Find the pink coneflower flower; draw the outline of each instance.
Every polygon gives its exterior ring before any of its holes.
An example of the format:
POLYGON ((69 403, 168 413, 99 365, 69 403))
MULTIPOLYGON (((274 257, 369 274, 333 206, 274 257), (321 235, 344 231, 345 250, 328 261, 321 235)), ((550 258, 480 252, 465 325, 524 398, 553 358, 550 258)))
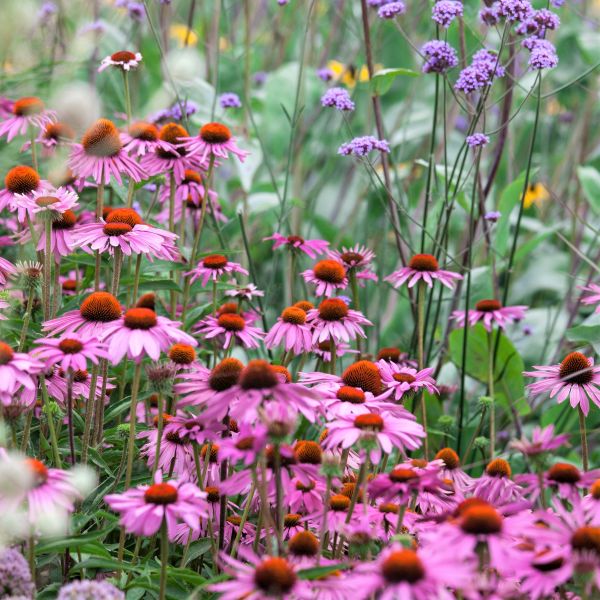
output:
POLYGON ((409 412, 405 418, 399 419, 389 414, 365 413, 365 414, 341 416, 327 424, 328 433, 323 445, 328 448, 340 447, 346 450, 358 442, 368 442, 366 450, 373 464, 377 464, 381 458, 382 452, 390 454, 394 448, 414 450, 421 446, 425 433, 422 427, 409 412))
POLYGON ((426 254, 417 254, 411 258, 408 265, 386 277, 385 280, 390 282, 396 288, 407 282, 410 289, 419 281, 424 281, 431 289, 434 280, 437 280, 445 286, 452 289, 454 284, 454 280, 459 280, 463 278, 460 274, 440 269, 437 259, 434 256, 426 254))
POLYGON ((272 348, 284 342, 285 351, 293 350, 294 354, 297 355, 310 351, 312 347, 312 333, 310 329, 306 324, 307 315, 302 309, 292 306, 285 309, 267 334, 264 341, 267 348, 272 348))
POLYGON ((75 132, 68 124, 60 122, 56 122, 54 123, 49 123, 41 133, 36 140, 37 143, 41 144, 47 156, 51 156, 54 149, 58 146, 72 142, 75 138, 75 132))
POLYGON ((377 356, 377 361, 385 361, 397 364, 397 365, 406 367, 417 368, 417 361, 410 359, 409 354, 401 351, 399 347, 384 347, 379 350, 377 356))
POLYGON ((205 166, 202 160, 188 152, 182 141, 189 135, 185 128, 176 123, 167 123, 160 129, 154 152, 145 154, 141 160, 141 167, 151 176, 168 174, 172 173, 177 184, 181 183, 185 178, 186 169, 196 171, 205 166))
MULTIPOLYGON (((330 340, 325 340, 313 346, 313 353, 327 363, 331 362, 332 356, 333 345, 330 340)), ((359 354, 358 350, 351 348, 350 344, 343 342, 339 342, 335 344, 335 352, 337 359, 347 354, 359 354)))
POLYGON ((34 525, 45 519, 54 519, 58 516, 62 516, 65 512, 70 513, 74 511, 74 501, 81 499, 81 494, 73 484, 71 475, 67 472, 60 469, 48 468, 39 460, 32 458, 26 458, 25 462, 30 471, 32 478, 32 486, 26 491, 24 499, 27 503, 30 524, 34 525))
POLYGON ((59 339, 53 338, 39 338, 35 343, 39 345, 33 352, 35 357, 45 362, 46 367, 50 367, 56 364, 65 372, 70 369, 75 370, 85 371, 87 367, 87 361, 89 360, 94 364, 98 364, 100 358, 109 358, 105 345, 99 342, 97 339, 84 337, 74 334, 59 339))
POLYGON ((63 332, 68 335, 77 332, 82 336, 94 337, 102 341, 105 335, 105 331, 109 324, 119 319, 122 314, 121 305, 113 295, 107 292, 98 291, 87 296, 81 304, 80 309, 67 312, 57 318, 46 321, 43 325, 43 330, 55 335, 63 332))
POLYGON ((438 394, 439 392, 435 382, 431 375, 433 371, 432 367, 419 370, 409 367, 404 367, 394 363, 385 360, 381 360, 377 363, 383 383, 388 390, 387 396, 391 395, 397 401, 421 391, 425 390, 430 394, 438 394))
POLYGON ((18 394, 20 390, 29 397, 31 394, 35 400, 35 391, 37 388, 37 375, 43 371, 44 366, 39 360, 24 353, 16 352, 7 344, 0 341, 0 400, 3 405, 10 405, 12 401, 12 397, 18 394))
POLYGON ((11 203, 10 209, 17 212, 17 218, 20 222, 24 222, 27 214, 33 217, 43 217, 47 216, 53 220, 58 219, 67 211, 77 207, 78 203, 78 196, 74 193, 64 188, 60 188, 56 190, 49 189, 38 191, 25 195, 15 195, 11 203))
POLYGON ((532 432, 531 441, 524 437, 519 440, 515 440, 511 442, 510 446, 519 451, 527 456, 534 457, 539 455, 556 449, 564 445, 568 445, 569 439, 569 434, 564 434, 554 435, 554 425, 552 423, 543 429, 539 426, 535 426, 532 432))
POLYGON ((409 502, 412 496, 423 491, 427 485, 435 485, 438 481, 438 471, 430 469, 417 469, 411 463, 398 465, 387 473, 383 473, 376 476, 369 482, 369 493, 375 498, 381 497, 386 501, 397 500, 402 504, 409 502))
POLYGON ((326 259, 316 263, 313 268, 303 272, 302 275, 306 282, 316 285, 315 294, 319 296, 331 297, 337 290, 345 290, 348 285, 348 279, 346 275, 346 270, 342 264, 336 260, 326 259))
POLYGON ((243 546, 239 552, 240 556, 251 564, 247 564, 235 559, 224 553, 220 554, 224 571, 231 576, 232 580, 211 584, 206 588, 211 591, 219 593, 221 600, 238 600, 242 597, 248 600, 267 600, 271 598, 278 598, 285 600, 306 595, 307 591, 307 584, 297 576, 298 566, 282 557, 265 556, 259 557, 243 546))
POLYGON ((142 55, 138 52, 134 53, 126 50, 122 50, 114 53, 113 54, 102 59, 101 63, 97 71, 100 72, 111 66, 118 68, 124 71, 129 71, 138 67, 140 62, 142 61, 142 55))
POLYGON ((228 313, 224 313, 217 317, 208 316, 199 323, 197 329, 198 333, 202 334, 207 340, 218 337, 223 340, 222 348, 229 348, 234 339, 238 341, 247 348, 258 348, 260 339, 264 336, 264 332, 258 328, 250 325, 249 321, 239 314, 228 313))
POLYGON ((119 133, 113 122, 107 119, 99 119, 86 131, 80 144, 74 144, 68 162, 69 167, 75 176, 81 178, 91 177, 98 183, 109 184, 112 176, 120 184, 122 184, 122 174, 137 182, 141 181, 146 175, 143 169, 124 151, 119 133))
POLYGON ((594 366, 593 358, 588 358, 580 352, 572 352, 566 356, 561 363, 550 366, 534 366, 535 371, 525 372, 526 375, 540 380, 527 386, 530 394, 536 396, 550 391, 550 398, 556 397, 559 404, 568 398, 573 409, 578 406, 586 417, 590 411, 589 399, 600 408, 600 389, 596 386, 600 385, 600 366, 594 366))
POLYGON ((508 462, 501 458, 496 458, 487 465, 485 471, 481 477, 474 482, 472 489, 473 495, 494 505, 502 505, 510 503, 522 498, 524 493, 524 489, 511 479, 512 471, 508 462))
POLYGON ((260 415, 260 410, 264 411, 264 416, 273 416, 279 409, 290 417, 296 417, 298 412, 305 416, 310 422, 314 422, 319 408, 318 397, 316 393, 299 384, 285 382, 284 377, 278 373, 276 369, 264 360, 251 360, 240 374, 238 383, 217 395, 214 400, 215 405, 222 402, 230 406, 230 415, 239 422, 255 422, 260 415))
POLYGON ((593 304, 597 304, 596 309, 595 307, 594 312, 600 312, 600 285, 591 283, 585 286, 581 286, 580 289, 592 293, 588 296, 583 296, 581 299, 582 304, 588 305, 593 304))
POLYGON ((12 109, 12 116, 5 119, 0 123, 0 138, 6 135, 8 143, 18 135, 25 135, 30 126, 43 130, 50 123, 56 120, 56 113, 46 109, 44 104, 38 97, 24 97, 14 102, 12 109))
POLYGON ((120 494, 112 494, 105 497, 107 504, 115 511, 121 514, 120 522, 127 531, 136 535, 149 536, 156 534, 165 520, 170 540, 175 537, 177 524, 184 521, 192 530, 197 530, 200 525, 200 517, 208 517, 208 506, 206 500, 206 493, 200 490, 193 483, 171 480, 162 483, 162 473, 157 471, 152 486, 142 485, 120 494))
POLYGON ((472 326, 481 321, 487 331, 491 331, 494 324, 500 329, 504 329, 508 323, 515 322, 522 320, 528 307, 523 305, 503 307, 499 301, 492 299, 487 299, 476 302, 475 309, 466 311, 458 310, 453 312, 451 318, 457 322, 457 326, 464 328, 466 312, 468 324, 472 326))
POLYGON ((184 274, 191 275, 191 283, 201 278, 202 286, 205 288, 209 281, 217 282, 223 274, 230 274, 236 272, 244 275, 248 275, 248 271, 238 264, 228 260, 226 256, 218 254, 208 256, 201 260, 195 268, 184 274))
POLYGON ((224 438, 219 444, 220 446, 219 451, 221 459, 228 459, 233 465, 241 462, 247 467, 255 463, 260 452, 266 447, 267 441, 267 428, 260 424, 251 425, 246 423, 239 424, 239 431, 234 437, 224 438))
MULTIPOLYGON (((77 221, 77 215, 71 210, 66 210, 61 214, 59 218, 52 221, 50 248, 54 256, 56 264, 60 263, 62 257, 68 256, 72 253, 71 242, 73 229, 76 225, 77 221)), ((36 250, 41 251, 45 251, 46 243, 46 230, 42 225, 39 229, 39 236, 36 250)), ((76 290, 70 290, 65 285, 67 280, 63 280, 63 292, 74 294, 76 290)), ((76 279, 71 280, 76 284, 76 279)))
POLYGON ((154 124, 140 121, 131 124, 126 133, 121 133, 121 139, 123 143, 123 149, 130 155, 136 155, 140 158, 150 152, 155 150, 157 141, 159 136, 159 132, 157 128, 154 124))
POLYGON ((590 493, 585 496, 582 501, 582 506, 586 514, 590 519, 590 520, 596 524, 600 524, 600 479, 596 479, 590 487, 590 493))
POLYGON ((345 584, 348 588, 355 590, 359 598, 366 598, 376 594, 382 600, 430 600, 434 598, 451 598, 450 589, 459 590, 468 585, 474 573, 474 564, 467 561, 464 557, 459 555, 450 547, 442 548, 438 545, 421 546, 416 550, 405 548, 398 544, 393 544, 383 551, 375 562, 362 562, 347 578, 345 584))
POLYGON ((326 489, 325 484, 319 477, 307 483, 299 479, 293 479, 290 483, 290 487, 286 493, 286 500, 290 507, 290 510, 310 514, 317 513, 323 505, 323 499, 326 489))
POLYGON ((176 234, 145 224, 135 210, 126 208, 111 210, 104 220, 80 226, 74 229, 70 236, 72 248, 81 248, 88 252, 97 251, 101 253, 107 252, 113 256, 116 247, 120 249, 124 255, 143 254, 149 258, 153 257, 168 260, 175 260, 178 256, 178 251, 175 246, 176 234))
MULTIPOLYGON (((180 183, 176 185, 175 192, 175 199, 178 205, 184 204, 189 207, 191 203, 197 208, 201 207, 205 193, 205 189, 201 175, 196 170, 186 169, 184 174, 184 178, 180 183)), ((170 195, 170 185, 165 185, 162 190, 161 195, 161 202, 168 202, 170 195)), ((217 205, 217 194, 212 190, 208 190, 208 197, 213 205, 217 205)))
POLYGON ((17 270, 16 266, 9 261, 4 258, 0 257, 0 287, 5 287, 9 278, 17 274, 17 270))
POLYGON ((377 281, 378 277, 372 270, 370 264, 375 257, 374 252, 362 245, 357 244, 351 248, 343 247, 341 251, 330 251, 329 254, 333 259, 342 263, 348 272, 352 272, 362 286, 365 280, 370 280, 377 281))
POLYGON ((236 298, 250 302, 253 298, 258 297, 264 297, 264 291, 258 289, 256 285, 252 283, 247 284, 243 285, 239 285, 233 280, 228 283, 236 287, 225 291, 225 296, 236 298))
POLYGON ((307 324, 313 328, 313 345, 324 341, 347 342, 354 339, 358 336, 366 338, 362 325, 373 325, 361 312, 349 309, 347 304, 343 300, 336 298, 330 298, 322 301, 317 309, 308 310, 307 324))
POLYGON ((185 148, 189 151, 190 155, 198 155, 203 162, 212 157, 216 159, 220 158, 227 159, 230 152, 236 156, 242 163, 250 153, 239 148, 229 128, 225 125, 221 123, 212 122, 202 126, 197 137, 185 137, 184 142, 185 148))
POLYGON ((177 474, 180 478, 195 471, 193 447, 192 440, 183 438, 175 431, 167 431, 167 427, 174 417, 169 416, 164 420, 165 424, 162 434, 158 464, 155 464, 157 443, 158 441, 158 430, 154 428, 149 430, 140 432, 137 437, 141 439, 147 438, 147 443, 140 449, 140 456, 146 458, 149 470, 156 468, 177 474))
POLYGON ((360 360, 349 365, 344 371, 341 377, 332 374, 320 373, 322 372, 308 373, 302 372, 299 374, 300 382, 308 385, 313 384, 318 384, 332 388, 336 391, 342 386, 347 386, 360 389, 364 392, 369 392, 374 396, 378 396, 382 393, 383 389, 381 377, 378 366, 373 362, 366 360, 360 360))
MULTIPOLYGON (((570 579, 572 572, 572 566, 562 558, 548 548, 540 548, 536 550, 535 546, 531 552, 524 553, 523 559, 516 565, 514 575, 519 581, 519 592, 525 595, 529 600, 541 600, 545 598, 556 598, 555 591, 570 579)), ((564 595, 569 598, 568 592, 564 595)))
POLYGON ((600 470, 596 469, 585 472, 580 471, 577 467, 568 463, 561 462, 557 462, 541 475, 541 479, 537 474, 531 473, 524 473, 516 476, 515 480, 524 487, 524 492, 533 503, 546 490, 557 493, 559 497, 572 502, 579 500, 581 491, 587 490, 600 475, 600 470))
POLYGON ((440 470, 440 477, 444 480, 450 480, 457 490, 463 494, 470 489, 473 483, 473 478, 468 475, 461 467, 460 459, 458 455, 453 449, 447 447, 439 450, 434 459, 443 461, 443 466, 440 470))
POLYGON ((16 195, 29 195, 35 192, 44 190, 51 186, 46 180, 41 180, 37 172, 29 166, 19 165, 9 170, 4 179, 5 187, 0 192, 0 210, 9 207, 14 201, 16 195))
POLYGON ((138 362, 146 355, 155 361, 159 359, 161 351, 166 351, 174 343, 182 343, 194 346, 198 345, 196 340, 180 329, 180 323, 158 315, 152 310, 148 308, 131 308, 122 317, 109 323, 104 330, 104 340, 107 344, 112 364, 118 364, 125 355, 131 360, 138 362))
POLYGON ((271 236, 263 238, 263 241, 274 240, 273 251, 283 246, 287 246, 292 250, 298 250, 303 252, 311 258, 314 259, 318 255, 324 253, 329 245, 328 241, 315 239, 313 240, 306 240, 300 236, 292 235, 286 237, 278 233, 275 233, 271 236))
MULTIPOLYGON (((232 387, 237 384, 244 365, 237 358, 225 358, 211 370, 201 365, 197 365, 192 371, 182 374, 175 385, 173 390, 179 395, 178 407, 195 406, 202 408, 211 402, 217 394, 232 387)), ((223 411, 219 421, 225 416, 228 407, 223 403, 223 411)))

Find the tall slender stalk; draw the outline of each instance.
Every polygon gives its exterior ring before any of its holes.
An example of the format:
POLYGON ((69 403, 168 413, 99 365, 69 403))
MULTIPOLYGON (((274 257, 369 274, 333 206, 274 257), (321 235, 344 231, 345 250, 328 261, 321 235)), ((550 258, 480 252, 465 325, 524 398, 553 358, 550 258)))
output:
POLYGON ((160 530, 160 560, 161 564, 160 569, 159 596, 159 600, 165 600, 166 596, 167 571, 169 556, 169 545, 168 532, 166 518, 163 518, 160 530))
POLYGON ((582 463, 584 471, 588 471, 589 463, 588 459, 589 455, 587 439, 586 428, 585 416, 580 406, 578 407, 579 419, 579 426, 581 439, 582 451, 582 463))

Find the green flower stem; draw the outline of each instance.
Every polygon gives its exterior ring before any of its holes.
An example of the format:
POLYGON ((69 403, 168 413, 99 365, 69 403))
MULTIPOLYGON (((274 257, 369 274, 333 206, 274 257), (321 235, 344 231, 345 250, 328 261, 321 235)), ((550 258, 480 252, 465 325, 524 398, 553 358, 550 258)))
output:
POLYGON ((164 517, 160 529, 160 559, 161 565, 160 572, 159 595, 159 600, 165 600, 166 596, 167 571, 169 551, 169 546, 168 533, 166 520, 164 517))
POLYGON ((495 449, 495 439, 496 435, 495 430, 495 393, 494 386, 495 382, 494 367, 495 362, 494 357, 495 353, 494 348, 493 334, 490 330, 487 335, 488 341, 488 394, 491 399, 491 404, 489 414, 489 427, 490 449, 490 460, 494 459, 495 449))
POLYGON ((45 248, 44 255, 43 278, 43 307, 45 320, 50 319, 51 304, 50 297, 51 291, 52 253, 51 249, 52 233, 52 221, 49 215, 46 215, 44 226, 45 226, 45 248))
MULTIPOLYGON (((425 309, 425 303, 426 283, 422 280, 418 282, 417 299, 418 333, 418 361, 419 369, 424 369, 424 341, 425 309)), ((420 401, 422 416, 422 424, 425 432, 424 445, 424 456, 427 461, 429 454, 429 449, 427 431, 427 414, 424 390, 420 392, 420 401)))
POLYGON ((47 415, 51 446, 53 455, 53 463, 56 468, 62 468, 62 462, 61 462, 57 436, 54 421, 54 417, 50 409, 50 401, 44 375, 40 375, 40 384, 43 401, 43 405, 47 415))
POLYGON ((585 416, 580 406, 578 407, 579 417, 579 426, 581 438, 582 452, 582 460, 583 470, 587 472, 589 467, 588 460, 589 455, 587 439, 586 430, 585 416))
POLYGON ((73 382, 74 378, 73 369, 69 367, 67 375, 67 413, 68 431, 69 443, 71 458, 71 465, 76 465, 76 457, 74 439, 73 410, 73 382))
POLYGON ((135 448, 134 444, 135 440, 135 433, 137 398, 139 390, 141 374, 141 361, 136 363, 134 373, 132 385, 130 409, 130 425, 127 449, 127 462, 125 484, 125 489, 129 489, 131 481, 135 448))
POLYGON ((23 323, 20 336, 18 351, 20 352, 24 351, 25 343, 31 318, 34 295, 34 286, 29 286, 28 293, 26 309, 25 313, 23 317, 23 323))
MULTIPOLYGON (((164 417, 163 419, 163 396, 162 392, 158 392, 157 405, 158 410, 157 433, 157 437, 155 458, 154 465, 152 471, 152 481, 157 469, 159 461, 162 437, 164 417)), ((197 445, 194 445, 194 453, 196 459, 197 449, 197 445)))

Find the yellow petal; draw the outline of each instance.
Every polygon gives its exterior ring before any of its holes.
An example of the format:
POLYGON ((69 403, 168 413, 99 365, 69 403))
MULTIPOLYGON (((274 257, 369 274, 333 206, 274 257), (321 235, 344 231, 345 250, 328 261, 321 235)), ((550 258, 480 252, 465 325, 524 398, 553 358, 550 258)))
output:
POLYGON ((196 45, 198 41, 198 35, 194 31, 189 29, 185 24, 172 24, 169 29, 170 37, 175 40, 179 43, 181 47, 185 46, 187 38, 187 45, 192 46, 196 45))

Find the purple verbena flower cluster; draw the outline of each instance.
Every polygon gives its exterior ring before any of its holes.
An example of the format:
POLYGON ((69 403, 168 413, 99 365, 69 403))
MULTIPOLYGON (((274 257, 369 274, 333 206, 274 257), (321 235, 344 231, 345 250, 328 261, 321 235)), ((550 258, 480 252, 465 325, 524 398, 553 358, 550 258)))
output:
POLYGON ((74 581, 62 587, 58 592, 57 600, 125 600, 125 594, 120 590, 108 582, 96 580, 74 581))
POLYGON ((530 56, 528 61, 528 65, 531 70, 551 69, 557 66, 558 62, 558 57, 554 45, 550 42, 548 40, 535 38, 530 38, 523 42, 531 42, 526 45, 522 44, 530 50, 530 56))
POLYGON ((521 22, 527 20, 533 13, 533 9, 529 0, 498 0, 498 14, 510 22, 521 22))
POLYGON ((486 146, 490 140, 488 136, 482 133, 475 133, 466 137, 466 142, 469 147, 473 148, 486 146))
POLYGON ((220 94, 219 99, 219 104, 223 109, 234 108, 241 108, 242 104, 238 95, 231 92, 220 94))
POLYGON ((444 73, 458 64, 458 59, 456 51, 446 42, 439 40, 432 40, 422 45, 421 52, 426 60, 422 68, 423 73, 444 73))
POLYGON ((499 63, 499 59, 496 54, 486 49, 482 49, 474 54, 471 65, 462 70, 454 88, 467 94, 490 85, 494 77, 500 77, 504 76, 505 70, 499 63))
POLYGON ((432 19, 441 26, 447 29, 451 23, 455 18, 463 15, 463 3, 456 0, 440 0, 433 6, 432 13, 432 19))
POLYGON ((378 10, 378 16, 383 19, 392 19, 401 14, 404 14, 406 11, 406 5, 401 1, 396 1, 392 2, 389 2, 381 6, 378 10))
POLYGON ((35 589, 27 562, 20 552, 12 548, 7 548, 0 551, 0 592, 2 592, 2 597, 23 596, 21 597, 32 598, 35 589))
POLYGON ((321 103, 323 107, 330 107, 340 111, 353 111, 355 108, 355 104, 351 99, 348 91, 343 88, 335 87, 326 91, 321 98, 321 103))
POLYGON ((338 154, 345 155, 365 156, 373 151, 377 151, 385 153, 390 153, 389 143, 385 140, 380 140, 372 136, 361 136, 341 145, 338 150, 338 154))

